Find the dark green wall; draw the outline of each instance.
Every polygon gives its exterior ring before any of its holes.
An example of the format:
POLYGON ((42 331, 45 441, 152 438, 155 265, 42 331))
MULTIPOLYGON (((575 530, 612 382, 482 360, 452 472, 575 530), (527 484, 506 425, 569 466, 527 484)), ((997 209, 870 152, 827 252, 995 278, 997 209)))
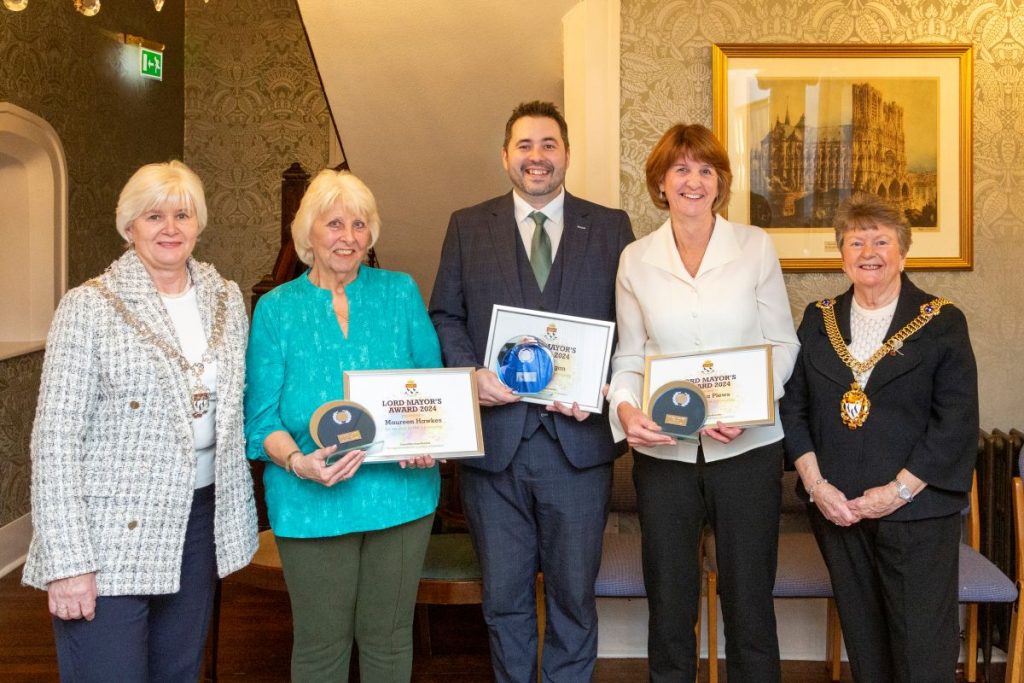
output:
MULTIPOLYGON (((132 172, 145 163, 183 157, 184 128, 183 74, 184 2, 169 2, 159 14, 148 0, 104 2, 100 14, 88 19, 74 11, 72 0, 30 0, 27 10, 15 13, 0 7, 0 101, 10 102, 50 122, 63 142, 69 177, 69 286, 74 286, 100 272, 122 252, 122 242, 113 225, 117 195, 132 172), (163 82, 144 80, 138 76, 138 50, 119 41, 123 32, 166 44, 163 82)), ((0 362, 0 526, 29 511, 29 438, 38 388, 41 352, 0 362)))

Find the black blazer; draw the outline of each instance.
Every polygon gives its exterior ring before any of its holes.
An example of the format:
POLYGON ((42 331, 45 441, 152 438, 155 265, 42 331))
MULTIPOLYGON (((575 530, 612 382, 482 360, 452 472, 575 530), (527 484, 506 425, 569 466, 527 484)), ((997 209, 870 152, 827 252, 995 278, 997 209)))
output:
MULTIPOLYGON (((482 367, 493 305, 525 306, 516 254, 520 237, 515 220, 512 193, 452 213, 442 250, 441 259, 430 302, 430 314, 439 337, 446 367, 482 367)), ((626 212, 608 208, 565 194, 564 229, 555 259, 563 260, 561 286, 553 312, 614 322, 615 277, 620 253, 634 238, 626 212)), ((581 469, 613 460, 619 452, 611 435, 606 412, 601 415, 592 415, 582 422, 553 413, 560 443, 570 462, 581 469)), ((498 472, 506 468, 519 445, 529 404, 518 402, 510 405, 481 408, 486 457, 466 460, 465 465, 498 472)))
MULTIPOLYGON (((798 333, 802 347, 779 407, 785 431, 786 456, 790 464, 809 451, 815 452, 823 476, 852 500, 869 488, 889 483, 903 467, 929 484, 912 502, 891 514, 887 519, 901 521, 935 517, 957 512, 966 505, 977 452, 979 409, 976 365, 963 312, 951 305, 942 306, 941 312, 905 342, 899 354, 886 356, 876 365, 864 389, 871 403, 869 416, 862 427, 851 431, 840 419, 840 401, 853 380, 852 372, 838 357, 825 332, 822 313, 813 302, 807 306, 798 333)), ((919 314, 921 305, 935 298, 916 287, 904 273, 897 307, 886 339, 919 314)), ((845 341, 849 344, 852 287, 835 300, 836 321, 845 341)))

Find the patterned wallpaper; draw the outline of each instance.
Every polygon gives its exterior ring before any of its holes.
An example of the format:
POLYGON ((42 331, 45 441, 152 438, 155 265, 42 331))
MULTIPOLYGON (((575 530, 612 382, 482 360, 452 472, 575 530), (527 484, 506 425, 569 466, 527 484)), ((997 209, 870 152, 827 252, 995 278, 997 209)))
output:
MULTIPOLYGON (((646 193, 643 166, 650 149, 667 127, 678 121, 711 124, 712 106, 710 45, 717 42, 808 43, 969 43, 975 44, 974 125, 974 211, 975 269, 971 272, 916 272, 910 276, 923 289, 955 300, 967 313, 980 372, 982 427, 990 428, 1024 427, 1020 396, 1024 381, 1024 365, 1018 358, 1024 347, 1024 319, 1018 308, 1024 281, 1024 0, 954 0, 879 0, 867 4, 856 0, 690 0, 622 0, 622 198, 638 234, 646 234, 665 221, 665 214, 653 208, 646 193)), ((799 316, 807 302, 845 289, 848 283, 842 274, 791 274, 786 276, 794 316, 799 316)))
POLYGON ((30 511, 29 482, 30 471, 29 444, 31 428, 38 393, 43 354, 38 352, 0 362, 0 527, 30 511))
MULTIPOLYGON (((151 3, 105 3, 99 15, 88 19, 74 11, 71 0, 32 1, 26 10, 15 13, 0 8, 0 101, 9 101, 44 118, 53 126, 63 142, 69 174, 69 287, 99 273, 121 252, 121 241, 114 228, 114 211, 119 191, 132 172, 144 163, 182 157, 182 41, 184 14, 179 3, 168 3, 162 13, 154 12, 151 3), (122 32, 165 43, 165 81, 143 81, 137 74, 137 48, 123 45, 117 37, 122 32)), ((37 353, 0 362, 0 526, 29 511, 29 440, 43 355, 37 353)))
POLYGON ((226 278, 237 281, 245 295, 271 268, 280 243, 280 174, 296 159, 312 174, 327 165, 330 125, 330 118, 294 0, 217 0, 206 5, 200 0, 186 0, 185 159, 204 181, 210 219, 196 250, 197 257, 214 263, 226 278))

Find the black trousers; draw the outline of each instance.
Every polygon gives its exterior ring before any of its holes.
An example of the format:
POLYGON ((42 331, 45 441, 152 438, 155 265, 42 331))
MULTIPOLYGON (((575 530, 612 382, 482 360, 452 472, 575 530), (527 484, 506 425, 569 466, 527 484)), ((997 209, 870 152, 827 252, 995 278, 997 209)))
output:
POLYGON ((634 473, 642 535, 642 560, 650 613, 648 643, 650 681, 691 683, 696 678, 698 654, 694 634, 701 603, 701 569, 698 550, 705 524, 709 523, 715 534, 726 642, 727 673, 730 683, 766 682, 777 683, 781 678, 777 632, 772 592, 776 574, 783 452, 780 441, 715 463, 704 463, 702 450, 695 465, 636 454, 634 473))
POLYGON ((853 676, 860 683, 883 681, 898 683, 937 683, 954 681, 959 651, 958 560, 961 517, 956 514, 937 518, 904 522, 865 520, 851 527, 839 527, 829 522, 813 504, 809 509, 811 525, 829 570, 853 676))

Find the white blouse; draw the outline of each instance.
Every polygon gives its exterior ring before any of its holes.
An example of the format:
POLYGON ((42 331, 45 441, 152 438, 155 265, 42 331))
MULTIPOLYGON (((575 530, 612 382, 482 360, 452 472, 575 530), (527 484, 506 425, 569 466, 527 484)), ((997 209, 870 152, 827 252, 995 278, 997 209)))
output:
MULTIPOLYGON (((847 346, 849 351, 856 360, 863 362, 872 356, 879 348, 885 340, 887 331, 892 321, 898 302, 898 297, 894 298, 892 302, 878 309, 865 309, 857 303, 855 298, 851 297, 852 302, 851 313, 851 344, 847 346)), ((873 369, 871 368, 857 378, 863 388, 866 385, 873 369)))
MULTIPOLYGON (((724 459, 782 439, 783 433, 777 405, 794 365, 799 347, 780 264, 770 237, 760 228, 731 223, 719 215, 696 278, 687 273, 675 245, 670 221, 625 249, 620 260, 616 286, 616 300, 618 343, 612 362, 613 373, 609 395, 611 424, 616 441, 625 438, 616 410, 621 402, 642 407, 644 359, 647 355, 683 353, 768 343, 773 346, 772 355, 776 422, 772 425, 748 428, 728 445, 703 437, 704 458, 709 462, 724 459)), ((697 444, 679 441, 676 445, 636 449, 654 457, 696 463, 697 444)))
MULTIPOLYGON (((195 286, 190 286, 186 292, 180 295, 160 295, 174 327, 182 353, 192 364, 201 360, 208 347, 208 343, 199 309, 195 286)), ((194 487, 198 489, 213 483, 215 479, 215 468, 214 464, 216 433, 216 402, 217 372, 216 361, 205 363, 202 378, 203 384, 210 389, 209 409, 206 414, 192 421, 197 461, 197 469, 194 487)))

